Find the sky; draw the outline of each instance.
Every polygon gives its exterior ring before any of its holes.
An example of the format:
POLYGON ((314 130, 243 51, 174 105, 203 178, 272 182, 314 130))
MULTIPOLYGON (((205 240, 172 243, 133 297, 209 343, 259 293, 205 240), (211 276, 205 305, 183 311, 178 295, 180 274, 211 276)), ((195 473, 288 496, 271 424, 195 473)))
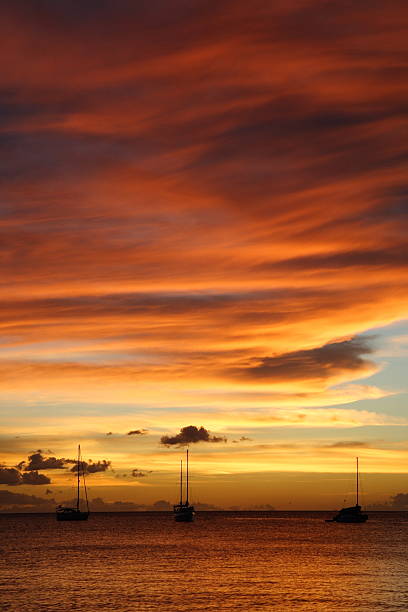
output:
POLYGON ((213 507, 335 508, 354 495, 355 456, 359 456, 366 504, 387 503, 408 491, 408 432, 406 367, 408 354, 407 141, 407 6, 405 1, 239 0, 87 0, 18 0, 1 6, 0 37, 5 65, 0 76, 2 175, 0 214, 0 386, 1 414, 0 455, 0 509, 36 509, 72 498, 75 476, 72 467, 79 442, 88 465, 88 485, 96 508, 150 508, 160 501, 176 502, 179 462, 189 445, 193 501, 213 507))

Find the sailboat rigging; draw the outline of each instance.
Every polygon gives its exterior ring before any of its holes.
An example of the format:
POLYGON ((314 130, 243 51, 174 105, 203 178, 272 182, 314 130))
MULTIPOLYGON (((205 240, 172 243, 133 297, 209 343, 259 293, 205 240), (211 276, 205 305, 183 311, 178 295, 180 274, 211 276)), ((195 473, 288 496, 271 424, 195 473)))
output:
POLYGON ((56 517, 58 521, 70 521, 87 520, 89 515, 89 506, 86 486, 85 477, 85 470, 84 463, 81 459, 80 445, 78 445, 77 475, 77 496, 76 507, 67 507, 59 505, 56 509, 56 517), (82 473, 82 475, 86 506, 86 511, 80 510, 80 478, 82 473))
POLYGON ((359 460, 356 456, 356 502, 355 506, 347 507, 348 508, 343 508, 331 519, 329 519, 325 522, 352 523, 362 523, 368 521, 368 515, 361 512, 361 507, 359 504, 359 460))
POLYGON ((180 522, 193 522, 195 514, 194 506, 190 505, 189 500, 189 452, 187 448, 186 455, 186 499, 183 504, 183 462, 181 458, 180 465, 180 498, 179 503, 173 506, 174 516, 175 521, 180 522))

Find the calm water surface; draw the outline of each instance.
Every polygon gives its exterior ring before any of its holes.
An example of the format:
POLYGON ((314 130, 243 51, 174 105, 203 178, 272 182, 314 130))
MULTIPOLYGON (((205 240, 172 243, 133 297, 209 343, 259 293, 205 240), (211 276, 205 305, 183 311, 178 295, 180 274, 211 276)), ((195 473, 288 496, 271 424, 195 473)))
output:
POLYGON ((328 513, 213 513, 200 513, 194 524, 175 523, 169 513, 92 514, 87 522, 57 523, 53 515, 0 515, 1 540, 0 609, 20 612, 45 611, 171 611, 224 610, 233 611, 282 610, 375 612, 381 610, 408 610, 408 516, 404 513, 372 513, 366 525, 344 525, 323 522, 328 513))

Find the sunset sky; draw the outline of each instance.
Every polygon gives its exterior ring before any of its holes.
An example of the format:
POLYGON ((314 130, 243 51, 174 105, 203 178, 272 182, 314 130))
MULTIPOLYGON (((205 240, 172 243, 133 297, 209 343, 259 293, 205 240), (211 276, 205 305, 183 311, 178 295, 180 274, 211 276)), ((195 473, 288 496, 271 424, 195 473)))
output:
POLYGON ((178 464, 184 450, 183 427, 202 427, 200 441, 190 440, 192 500, 219 507, 270 505, 279 508, 335 508, 352 496, 355 456, 359 455, 366 503, 373 504, 408 491, 407 366, 408 349, 407 140, 407 1, 239 0, 14 0, 1 6, 0 37, 4 63, 0 76, 2 100, 0 370, 1 427, 0 446, 0 507, 28 507, 26 495, 58 502, 72 498, 75 475, 68 464, 53 465, 47 458, 74 458, 80 442, 85 459, 100 467, 88 476, 91 497, 149 506, 158 500, 177 501, 178 464))

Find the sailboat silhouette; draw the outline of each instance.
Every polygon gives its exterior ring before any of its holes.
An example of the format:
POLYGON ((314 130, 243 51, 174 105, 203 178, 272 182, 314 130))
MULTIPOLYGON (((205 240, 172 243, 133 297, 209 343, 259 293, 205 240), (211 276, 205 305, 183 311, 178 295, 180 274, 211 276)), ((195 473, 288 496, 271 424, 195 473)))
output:
POLYGON ((369 515, 361 513, 361 507, 359 504, 359 460, 356 456, 356 502, 355 506, 343 508, 331 519, 329 519, 325 522, 352 523, 362 523, 367 521, 369 515))
POLYGON ((56 509, 56 517, 58 521, 70 521, 87 520, 89 515, 89 506, 85 478, 85 473, 84 464, 81 460, 81 456, 80 445, 78 445, 77 475, 77 496, 76 507, 66 507, 59 505, 56 509), (80 511, 80 476, 82 472, 82 476, 86 503, 86 511, 80 511))
POLYGON ((174 516, 175 521, 180 522, 191 522, 194 520, 195 514, 194 506, 190 505, 189 500, 189 452, 187 448, 186 455, 186 498, 183 504, 183 462, 181 458, 180 465, 180 499, 179 503, 173 506, 174 516))

